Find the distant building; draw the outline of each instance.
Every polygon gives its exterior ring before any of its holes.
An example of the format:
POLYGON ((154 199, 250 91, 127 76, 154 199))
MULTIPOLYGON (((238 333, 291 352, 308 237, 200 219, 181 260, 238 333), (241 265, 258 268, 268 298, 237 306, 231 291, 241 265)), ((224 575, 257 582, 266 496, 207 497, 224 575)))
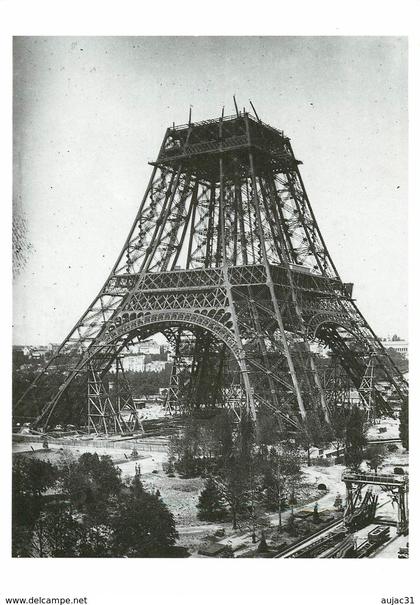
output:
POLYGON ((60 344, 54 343, 49 343, 48 348, 51 353, 54 354, 56 353, 60 346, 60 344))
POLYGON ((39 347, 39 348, 31 350, 30 357, 33 359, 43 359, 46 355, 48 352, 48 350, 44 350, 44 348, 39 347))
MULTIPOLYGON (((149 340, 144 343, 139 343, 129 349, 129 354, 121 356, 122 363, 124 370, 135 372, 159 372, 165 369, 166 365, 171 362, 168 359, 169 356, 167 351, 161 345, 157 345, 154 341, 149 340), (145 351, 155 351, 150 353, 145 351)), ((115 372, 115 366, 113 365, 110 369, 111 374, 115 372)))
POLYGON ((154 339, 148 339, 136 344, 131 347, 131 352, 139 354, 160 354, 160 346, 154 339))
POLYGON ((159 360, 155 360, 150 362, 145 365, 145 370, 149 372, 160 372, 164 370, 165 370, 166 365, 166 361, 159 360))
POLYGON ((314 343, 310 343, 310 348, 312 352, 322 357, 327 357, 328 355, 328 350, 326 346, 319 342, 312 342, 314 343))
POLYGON ((49 354, 51 350, 49 346, 43 346, 13 345, 13 354, 20 354, 29 359, 39 360, 45 358, 49 354))
POLYGON ((403 355, 408 359, 408 341, 404 340, 400 340, 395 338, 390 339, 386 339, 382 340, 382 344, 385 349, 391 349, 403 355))
POLYGON ((128 371, 139 372, 145 372, 145 355, 140 354, 138 355, 131 355, 123 357, 123 364, 124 370, 128 371))
POLYGON ((28 357, 29 356, 31 351, 30 347, 26 346, 27 345, 22 346, 18 345, 14 345, 13 347, 13 351, 17 353, 21 353, 26 357, 28 357))

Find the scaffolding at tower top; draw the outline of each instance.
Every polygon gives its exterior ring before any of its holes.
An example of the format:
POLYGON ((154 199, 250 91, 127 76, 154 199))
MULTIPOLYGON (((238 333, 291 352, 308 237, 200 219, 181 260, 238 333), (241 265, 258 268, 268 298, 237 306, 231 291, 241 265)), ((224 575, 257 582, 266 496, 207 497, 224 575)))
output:
POLYGON ((254 118, 251 114, 245 112, 237 116, 228 116, 210 120, 171 127, 167 129, 164 141, 156 161, 150 163, 155 166, 165 167, 172 167, 182 161, 184 171, 190 170, 198 177, 206 182, 220 181, 219 157, 222 153, 226 162, 224 173, 234 172, 243 176, 249 173, 249 151, 253 150, 257 166, 268 164, 272 170, 294 170, 301 162, 294 157, 289 144, 289 138, 284 135, 283 131, 278 130, 254 118), (234 152, 234 160, 229 161, 231 153, 234 152))

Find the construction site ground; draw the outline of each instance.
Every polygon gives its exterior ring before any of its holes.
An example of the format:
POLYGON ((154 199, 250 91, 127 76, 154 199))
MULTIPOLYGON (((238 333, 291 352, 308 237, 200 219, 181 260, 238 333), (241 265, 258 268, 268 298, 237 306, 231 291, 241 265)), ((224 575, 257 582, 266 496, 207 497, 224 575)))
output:
MULTIPOLYGON (((230 518, 223 522, 209 523, 197 519, 197 506, 199 494, 205 483, 204 478, 193 478, 169 477, 163 470, 162 464, 167 460, 167 454, 163 452, 141 453, 136 460, 127 459, 127 450, 93 448, 87 444, 82 443, 76 447, 68 447, 52 444, 47 451, 40 443, 13 443, 13 453, 39 458, 57 464, 72 457, 76 458, 86 452, 94 451, 101 455, 109 455, 121 470, 123 479, 133 477, 137 464, 140 468, 144 486, 151 491, 159 490, 162 498, 174 515, 179 536, 178 545, 187 547, 193 555, 204 544, 215 541, 214 533, 218 529, 225 529, 225 540, 231 540, 231 545, 235 548, 239 543, 255 548, 252 542, 252 534, 248 525, 240 522, 237 530, 232 530, 232 523, 230 518)), ((332 509, 337 492, 336 487, 340 482, 342 467, 333 466, 331 467, 304 467, 305 480, 302 486, 296 493, 298 503, 295 507, 296 513, 307 507, 310 511, 317 501, 321 510, 332 509), (326 492, 317 489, 318 483, 324 483, 327 488, 326 492)), ((276 528, 278 521, 277 513, 266 514, 266 522, 268 534, 272 533, 269 527, 276 528)), ((286 522, 291 510, 283 511, 283 521, 286 522)), ((285 535, 284 540, 292 542, 295 538, 285 535)))
POLYGON ((388 439, 399 438, 399 422, 398 418, 382 418, 376 423, 369 427, 367 434, 368 439, 388 439))
MULTIPOLYGON (((231 520, 214 523, 203 522, 197 519, 197 506, 199 495, 206 481, 202 478, 182 478, 178 476, 170 477, 163 471, 163 463, 167 461, 167 452, 161 451, 139 452, 139 457, 134 460, 130 458, 131 450, 124 448, 119 449, 117 444, 112 448, 101 448, 82 441, 75 446, 66 448, 66 444, 50 444, 48 451, 42 447, 42 443, 26 441, 13 443, 13 453, 35 457, 57 463, 68 457, 77 457, 86 452, 96 452, 100 455, 109 455, 121 470, 123 478, 129 479, 135 474, 136 466, 140 466, 143 483, 147 489, 152 491, 159 490, 162 498, 174 515, 179 536, 178 545, 188 548, 193 556, 197 555, 199 549, 216 541, 227 544, 235 551, 236 556, 251 554, 257 547, 252 542, 251 526, 240 522, 238 530, 233 530, 231 520), (214 534, 219 529, 223 529, 225 533, 223 538, 216 538, 214 534)), ((303 511, 312 512, 316 502, 323 521, 332 520, 335 514, 334 503, 338 493, 345 501, 345 484, 340 480, 344 467, 340 465, 325 466, 313 465, 303 467, 304 480, 301 489, 296 493, 297 503, 294 509, 298 514, 303 511), (319 483, 327 486, 324 491, 318 489, 319 483)), ((285 531, 277 533, 278 517, 277 513, 266 514, 256 533, 259 538, 264 524, 268 545, 291 544, 299 538, 290 535, 285 531)), ((398 444, 398 450, 387 454, 380 472, 391 473, 397 465, 407 470, 408 456, 398 444)), ((390 503, 385 503, 385 494, 381 494, 379 499, 383 504, 380 514, 395 518, 395 511, 390 503)), ((306 519, 297 519, 297 525, 301 523, 304 533, 310 520, 309 514, 306 519)), ((283 512, 282 519, 285 525, 291 513, 290 509, 283 512)))

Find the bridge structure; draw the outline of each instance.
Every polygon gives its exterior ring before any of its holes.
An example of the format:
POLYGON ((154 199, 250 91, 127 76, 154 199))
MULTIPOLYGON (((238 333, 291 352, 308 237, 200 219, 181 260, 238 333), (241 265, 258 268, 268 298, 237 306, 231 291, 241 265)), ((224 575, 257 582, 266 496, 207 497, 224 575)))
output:
POLYGON ((333 407, 340 404, 341 387, 318 369, 312 343, 324 345, 354 388, 359 390, 362 406, 375 408, 375 414, 392 414, 391 406, 376 385, 376 381, 388 380, 401 403, 407 399, 407 384, 355 303, 352 284, 342 282, 321 234, 300 173, 301 162, 295 157, 290 140, 283 131, 268 125, 244 110, 233 115, 197 122, 167 128, 145 192, 125 243, 104 285, 66 337, 44 371, 22 397, 21 402, 42 391, 45 375, 55 371, 60 384, 43 404, 32 426, 45 429, 65 406, 72 382, 82 373, 88 374, 88 421, 93 431, 110 432, 129 430, 120 419, 124 410, 132 409, 132 400, 126 396, 122 405, 113 405, 106 376, 116 359, 134 339, 141 340, 161 332, 173 346, 175 359, 167 405, 171 412, 232 406, 239 414, 245 411, 256 421, 259 414, 269 414, 292 431, 311 423, 315 415, 329 424, 333 407), (375 375, 371 368, 375 357, 375 375))
POLYGON ((397 531, 400 535, 408 530, 408 489, 409 483, 407 475, 393 475, 353 472, 347 471, 343 473, 342 479, 346 486, 346 506, 344 514, 344 522, 346 522, 356 509, 358 500, 361 498, 361 493, 366 488, 371 490, 371 486, 378 486, 384 491, 390 495, 392 502, 396 504, 397 510, 397 531))

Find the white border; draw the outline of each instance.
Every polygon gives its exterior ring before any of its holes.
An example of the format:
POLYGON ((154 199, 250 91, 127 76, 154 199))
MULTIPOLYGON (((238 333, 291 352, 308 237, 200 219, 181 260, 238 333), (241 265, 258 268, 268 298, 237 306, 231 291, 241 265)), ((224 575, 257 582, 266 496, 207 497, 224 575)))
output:
POLYGON ((66 2, 28 2, 0 0, 1 154, 2 161, 0 234, 2 277, 1 315, 2 319, 0 367, 2 483, 1 498, 0 603, 4 603, 4 596, 87 596, 89 605, 145 603, 162 604, 252 603, 263 602, 299 605, 360 604, 380 604, 382 597, 414 596, 415 602, 419 602, 418 581, 418 523, 414 518, 414 510, 420 510, 414 488, 411 494, 411 545, 409 561, 387 560, 358 561, 328 560, 295 561, 261 560, 89 560, 13 560, 10 556, 10 420, 9 407, 11 388, 10 346, 11 342, 11 178, 11 91, 12 71, 11 51, 12 35, 366 35, 409 35, 410 59, 410 312, 411 452, 411 486, 418 486, 417 450, 415 443, 419 417, 417 401, 419 390, 417 375, 419 328, 417 291, 419 214, 416 200, 420 199, 417 173, 420 156, 419 143, 419 76, 420 72, 418 23, 420 19, 418 2, 393 2, 371 0, 344 2, 335 1, 257 2, 253 3, 213 1, 209 3, 161 0, 157 3, 80 1, 66 2))

